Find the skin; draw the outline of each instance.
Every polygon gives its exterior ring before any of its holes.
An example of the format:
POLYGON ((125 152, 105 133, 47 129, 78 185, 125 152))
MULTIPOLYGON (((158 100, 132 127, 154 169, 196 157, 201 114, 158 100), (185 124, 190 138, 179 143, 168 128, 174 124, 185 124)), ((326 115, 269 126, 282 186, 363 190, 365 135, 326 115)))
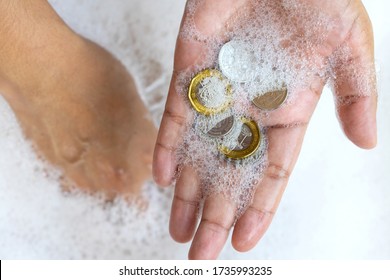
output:
MULTIPOLYGON (((338 46, 348 46, 353 53, 347 63, 353 67, 344 67, 345 62, 339 61, 333 65, 333 69, 338 77, 334 89, 338 117, 342 128, 348 138, 359 147, 369 149, 376 147, 376 109, 377 99, 375 83, 362 94, 357 87, 358 82, 351 73, 352 69, 361 69, 363 75, 371 75, 374 71, 373 37, 371 23, 362 3, 356 0, 325 1, 317 0, 301 0, 300 2, 313 6, 336 20, 336 27, 328 33, 323 44, 315 50, 324 57, 330 57, 338 46), (347 100, 351 102, 341 102, 347 100)), ((294 99, 292 103, 272 113, 265 121, 265 125, 268 129, 269 146, 268 151, 269 164, 249 206, 246 211, 237 221, 233 229, 232 242, 234 248, 242 252, 250 250, 257 244, 268 228, 275 214, 299 154, 308 123, 319 99, 325 82, 319 78, 312 80, 309 87, 296 90, 295 95, 299 97, 294 99)), ((170 229, 171 236, 178 242, 193 241, 188 255, 190 259, 213 259, 217 258, 227 239, 234 222, 235 206, 221 195, 216 195, 206 198, 199 224, 197 213, 200 193, 199 178, 191 167, 185 166, 175 184, 175 193, 171 208, 170 229)), ((203 59, 207 51, 207 46, 195 38, 188 40, 178 36, 174 64, 174 72, 168 97, 154 152, 153 172, 156 182, 162 186, 170 186, 174 181, 174 173, 178 169, 175 153, 185 131, 186 118, 190 113, 190 109, 176 91, 175 86, 177 73, 194 69, 194 65, 203 59)), ((226 1, 202 0, 199 8, 194 17, 195 24, 199 32, 205 36, 222 34, 230 18, 239 11, 246 8, 249 1, 224 0, 226 1)), ((181 28, 185 28, 185 19, 189 16, 186 9, 181 28)), ((281 2, 277 0, 276 5, 283 9, 281 2)))
POLYGON ((64 187, 69 188, 76 187, 88 192, 100 192, 111 198, 119 194, 130 195, 138 193, 145 180, 151 177, 151 166, 154 143, 157 132, 148 115, 145 107, 139 97, 133 79, 119 61, 101 47, 79 36, 66 25, 45 0, 8 0, 0 3, 0 91, 13 109, 25 134, 31 141, 41 157, 62 170, 64 187))

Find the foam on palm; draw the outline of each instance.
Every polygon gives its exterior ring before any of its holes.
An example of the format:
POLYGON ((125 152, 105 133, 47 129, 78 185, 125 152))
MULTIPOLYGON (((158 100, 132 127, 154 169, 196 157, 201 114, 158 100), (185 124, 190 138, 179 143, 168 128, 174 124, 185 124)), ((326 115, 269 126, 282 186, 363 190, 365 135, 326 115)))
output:
MULTIPOLYGON (((187 14, 182 31, 179 36, 183 40, 200 42, 206 51, 193 69, 181 72, 175 89, 185 98, 189 82, 196 73, 208 68, 216 68, 226 73, 233 90, 233 113, 238 116, 253 119, 261 126, 268 114, 254 107, 251 100, 257 96, 286 86, 289 93, 287 105, 299 98, 297 93, 313 94, 311 88, 313 82, 318 81, 324 84, 329 81, 338 84, 345 79, 355 78, 359 82, 353 95, 368 95, 374 87, 373 73, 369 70, 372 65, 368 65, 361 69, 356 69, 356 64, 347 65, 353 54, 350 50, 341 46, 331 55, 324 55, 328 37, 337 26, 337 20, 318 10, 297 0, 272 1, 260 0, 241 1, 244 3, 215 35, 206 35, 197 28, 195 17, 202 13, 203 0, 194 0, 187 3, 187 14), (353 70, 344 77, 332 69, 340 61, 353 70), (228 42, 230 45, 222 55, 226 65, 219 65, 218 58, 222 46, 228 42)), ((250 203, 257 185, 261 180, 267 164, 267 140, 264 139, 262 156, 253 157, 238 161, 227 160, 212 143, 200 135, 192 125, 195 119, 191 116, 188 120, 188 129, 178 153, 179 165, 191 165, 199 176, 204 197, 216 192, 223 193, 237 205, 237 217, 239 217, 250 203)))
MULTIPOLYGON (((75 192, 70 193, 64 192, 61 188, 59 172, 36 156, 35 152, 23 135, 12 111, 0 95, 0 259, 182 259, 186 258, 188 248, 173 241, 169 235, 168 228, 169 215, 172 192, 168 190, 161 190, 151 182, 146 182, 142 196, 144 200, 135 204, 142 204, 141 208, 122 199, 107 204, 98 196, 75 192)), ((135 77, 140 94, 152 114, 156 125, 160 121, 168 89, 175 43, 184 3, 151 0, 137 1, 70 0, 66 1, 50 0, 57 12, 75 31, 105 47, 119 59, 135 77)))
POLYGON ((206 77, 201 83, 201 85, 199 89, 199 96, 204 103, 205 106, 209 108, 217 108, 222 106, 226 101, 226 97, 225 90, 226 86, 225 83, 216 77, 206 77))
MULTIPOLYGON (((67 194, 61 191, 58 172, 50 168, 39 159, 24 138, 10 109, 0 97, 0 196, 1 200, 0 223, 0 258, 43 259, 165 259, 186 258, 187 248, 172 241, 168 233, 167 226, 172 195, 170 191, 163 192, 150 183, 145 189, 145 197, 149 197, 148 208, 143 212, 131 207, 124 201, 118 200, 110 204, 103 203, 99 198, 80 193, 67 194)), ((156 125, 160 122, 171 75, 174 46, 184 2, 147 0, 137 1, 70 0, 66 1, 49 0, 69 25, 79 33, 102 45, 119 58, 135 77, 142 98, 152 114, 156 125)), ((243 22, 225 34, 240 37, 239 27, 244 24, 249 31, 249 35, 257 38, 261 52, 260 62, 265 72, 278 78, 285 76, 289 90, 305 81, 304 73, 310 65, 300 62, 308 59, 295 48, 300 44, 309 44, 305 38, 292 38, 288 42, 277 38, 291 38, 294 29, 281 18, 277 18, 278 28, 269 24, 275 12, 275 1, 268 1, 263 13, 271 13, 261 19, 256 19, 253 24, 243 22), (274 61, 278 67, 274 72, 271 66, 274 61), (289 30, 289 34, 278 32, 283 29, 289 30), (280 48, 277 41, 289 47, 280 48), (263 23, 257 33, 258 23, 263 23)), ((262 163, 223 167, 228 164, 223 158, 215 158, 214 153, 190 128, 185 138, 190 151, 179 155, 180 162, 193 162, 203 179, 203 190, 207 195, 216 192, 224 192, 229 196, 229 187, 233 192, 233 200, 246 202, 250 200, 256 180, 263 169, 262 163), (207 180, 214 184, 206 187, 207 180)), ((208 40, 207 46, 211 51, 194 71, 182 74, 177 86, 185 97, 187 86, 195 72, 215 64, 217 54, 225 39, 206 37, 194 27, 193 20, 189 17, 187 26, 181 36, 190 39, 195 38, 199 41, 208 40)), ((300 15, 302 23, 310 19, 305 31, 311 36, 320 28, 330 29, 329 20, 311 15, 311 13, 322 14, 309 8, 297 8, 298 1, 283 1, 284 5, 295 15, 300 15)), ((357 71, 354 76, 361 80, 359 94, 365 96, 370 92, 371 78, 357 71)), ((349 59, 350 51, 340 49, 337 55, 330 58, 333 63, 349 59)), ((234 98, 241 103, 249 103, 244 92, 234 90, 234 98)), ((249 105, 241 106, 236 101, 234 111, 243 116, 249 105)), ((337 78, 337 74, 326 68, 319 72, 333 80, 337 78)), ((255 251, 252 257, 269 256, 267 250, 255 251)), ((193 12, 197 9, 197 2, 191 1, 187 8, 193 12)), ((237 254, 225 250, 223 257, 237 258, 237 254)), ((284 240, 283 236, 278 236, 271 244, 284 240)), ((353 100, 344 97, 343 104, 347 104, 353 100)), ((275 84, 261 85, 266 90, 275 84)), ((265 6, 264 1, 258 1, 259 5, 265 6)))

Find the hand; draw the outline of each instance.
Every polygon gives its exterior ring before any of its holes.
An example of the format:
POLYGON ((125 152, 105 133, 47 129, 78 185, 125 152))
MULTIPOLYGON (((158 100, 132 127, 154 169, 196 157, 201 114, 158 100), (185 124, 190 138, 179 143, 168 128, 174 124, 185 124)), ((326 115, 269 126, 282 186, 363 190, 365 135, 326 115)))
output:
POLYGON ((147 111, 138 95, 134 81, 123 65, 103 48, 81 37, 71 30, 59 17, 46 0, 22 1, 11 0, 0 3, 0 50, 0 90, 16 114, 26 136, 30 139, 41 156, 62 171, 64 187, 77 187, 89 192, 100 192, 110 199, 118 195, 132 196, 139 193, 145 181, 151 177, 150 168, 156 131, 155 127, 147 117, 147 111))
MULTIPOLYGON (((268 164, 263 178, 256 188, 252 202, 244 213, 235 223, 235 206, 219 194, 205 198, 201 220, 197 229, 197 214, 201 190, 198 176, 192 168, 184 166, 176 182, 170 221, 170 234, 177 242, 193 241, 188 258, 195 259, 212 259, 217 258, 227 239, 230 230, 234 224, 232 243, 237 251, 247 251, 254 247, 268 228, 276 211, 298 156, 308 123, 315 108, 327 79, 313 75, 306 87, 294 89, 292 102, 283 107, 270 113, 263 123, 267 129, 268 145, 268 164)), ((319 63, 323 66, 331 66, 335 77, 332 80, 339 119, 346 136, 359 147, 368 149, 376 146, 376 95, 373 47, 373 39, 370 21, 361 1, 355 0, 330 1, 312 0, 297 0, 298 6, 308 5, 312 9, 317 9, 335 24, 329 31, 325 28, 312 29, 319 34, 304 39, 308 42, 323 35, 322 44, 317 44, 310 53, 303 53, 310 58, 322 58, 319 63), (349 49, 349 53, 343 60, 335 54, 344 48, 349 49), (366 87, 361 88, 362 81, 357 79, 367 80, 366 87)), ((200 63, 211 52, 207 44, 211 36, 218 37, 226 41, 226 31, 234 20, 238 20, 246 14, 241 12, 262 1, 240 0, 242 1, 228 0, 222 1, 204 0, 202 1, 189 1, 188 6, 198 2, 196 13, 191 13, 187 6, 181 28, 182 34, 191 22, 196 26, 197 34, 191 38, 180 35, 177 41, 174 65, 174 70, 165 110, 158 135, 154 156, 153 171, 156 182, 163 186, 170 185, 173 181, 177 167, 176 151, 186 130, 185 124, 191 110, 177 91, 176 82, 180 72, 194 72, 195 65, 200 63)), ((285 8, 280 1, 272 1, 272 7, 282 14, 285 8)), ((307 24, 296 25, 296 34, 300 34, 299 27, 307 24)))

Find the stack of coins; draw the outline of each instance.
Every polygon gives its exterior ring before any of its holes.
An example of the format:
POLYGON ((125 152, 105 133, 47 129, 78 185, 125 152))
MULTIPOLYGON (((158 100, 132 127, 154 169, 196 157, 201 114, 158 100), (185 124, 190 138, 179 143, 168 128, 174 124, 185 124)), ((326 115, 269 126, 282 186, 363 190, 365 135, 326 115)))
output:
MULTIPOLYGON (((189 100, 193 108, 197 113, 194 126, 200 135, 215 144, 219 152, 229 159, 238 160, 243 160, 255 156, 262 156, 265 145, 264 135, 258 124, 253 120, 247 117, 241 117, 234 114, 232 109, 233 85, 236 83, 243 84, 252 82, 258 78, 259 68, 255 54, 252 47, 249 43, 237 40, 232 40, 223 45, 220 51, 218 58, 219 69, 207 69, 200 72, 193 78, 189 86, 188 95, 189 100)), ((266 93, 255 93, 252 102, 258 109, 268 111, 275 110, 281 106, 286 100, 288 96, 287 88, 283 87, 266 93)))

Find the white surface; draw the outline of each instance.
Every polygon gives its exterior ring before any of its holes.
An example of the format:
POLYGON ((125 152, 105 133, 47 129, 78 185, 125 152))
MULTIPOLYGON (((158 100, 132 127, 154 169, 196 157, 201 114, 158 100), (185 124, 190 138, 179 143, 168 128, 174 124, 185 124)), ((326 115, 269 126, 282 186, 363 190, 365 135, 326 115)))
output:
MULTIPOLYGON (((220 258, 321 259, 390 259, 390 253, 390 130, 390 99, 388 93, 390 89, 390 59, 388 50, 390 46, 390 19, 386 12, 390 6, 385 0, 364 1, 373 22, 376 44, 376 57, 380 69, 379 78, 380 96, 378 110, 378 147, 371 151, 363 151, 352 145, 344 136, 339 128, 335 115, 332 95, 325 91, 311 122, 300 157, 274 221, 264 238, 256 248, 249 253, 239 255, 228 244, 220 258)), ((147 190, 152 197, 149 210, 142 216, 120 203, 103 207, 97 199, 80 195, 65 195, 60 192, 55 176, 47 177, 42 164, 35 157, 28 144, 23 138, 13 115, 6 103, 0 98, 0 258, 124 258, 185 258, 188 245, 175 244, 167 234, 167 222, 169 211, 170 193, 161 193, 151 186, 147 190)), ((83 0, 57 1, 50 1, 69 24, 80 33, 103 45, 118 57, 136 77, 145 102, 150 108, 157 123, 161 113, 171 72, 174 46, 184 1, 162 0, 116 0, 112 1, 94 0, 83 0)))

